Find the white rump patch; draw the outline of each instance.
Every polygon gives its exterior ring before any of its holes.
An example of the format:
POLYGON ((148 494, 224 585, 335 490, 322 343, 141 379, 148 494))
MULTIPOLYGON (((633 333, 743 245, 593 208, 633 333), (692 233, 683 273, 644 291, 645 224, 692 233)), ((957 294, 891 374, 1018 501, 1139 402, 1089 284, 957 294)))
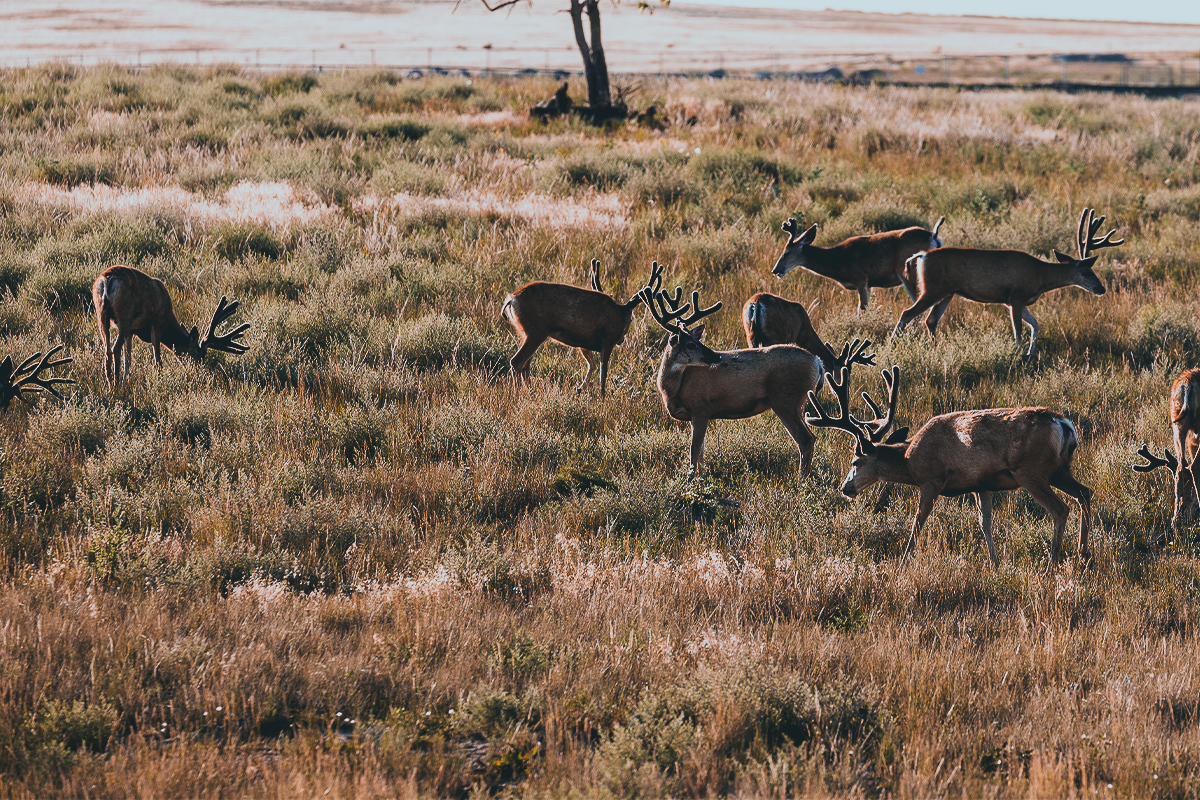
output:
POLYGON ((1056 429, 1059 437, 1059 452, 1061 457, 1067 458, 1073 450, 1078 444, 1077 432, 1073 423, 1069 419, 1063 418, 1059 418, 1059 425, 1056 429))

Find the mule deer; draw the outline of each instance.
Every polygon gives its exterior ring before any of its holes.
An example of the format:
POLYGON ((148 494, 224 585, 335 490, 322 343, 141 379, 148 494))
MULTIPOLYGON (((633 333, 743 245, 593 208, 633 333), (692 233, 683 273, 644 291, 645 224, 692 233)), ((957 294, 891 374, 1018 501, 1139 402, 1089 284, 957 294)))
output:
POLYGON ((879 406, 863 393, 876 418, 865 422, 851 416, 848 395, 849 371, 843 367, 837 380, 831 375, 829 383, 840 405, 840 417, 829 417, 816 401, 815 393, 809 397, 817 413, 806 420, 812 426, 843 430, 856 438, 855 457, 840 492, 851 499, 878 481, 918 486, 921 497, 906 549, 912 549, 937 497, 975 493, 981 523, 990 558, 999 566, 992 538, 992 504, 994 491, 1023 488, 1054 518, 1055 530, 1051 548, 1053 562, 1061 561, 1063 536, 1070 511, 1050 487, 1060 489, 1080 504, 1080 555, 1087 557, 1092 491, 1075 480, 1069 471, 1078 442, 1075 426, 1065 416, 1046 408, 1009 408, 954 412, 930 418, 909 440, 906 427, 883 439, 894 422, 899 388, 899 367, 882 372, 889 393, 886 417, 879 417, 879 406))
POLYGON ((1162 458, 1154 456, 1145 444, 1138 452, 1148 463, 1132 465, 1136 472, 1149 472, 1159 467, 1168 467, 1174 476, 1174 507, 1171 528, 1178 533, 1183 525, 1195 517, 1200 505, 1200 423, 1200 369, 1195 368, 1184 371, 1173 383, 1170 390, 1169 408, 1173 431, 1175 454, 1165 450, 1162 458))
POLYGON ((44 371, 73 362, 73 358, 51 359, 65 347, 61 343, 44 354, 40 352, 35 353, 23 361, 19 366, 15 366, 10 354, 0 364, 0 411, 5 410, 13 399, 45 390, 60 400, 64 397, 55 386, 76 383, 73 379, 63 377, 43 375, 44 371))
POLYGON ((124 345, 126 379, 130 370, 132 343, 134 335, 152 345, 155 367, 162 367, 160 345, 165 343, 179 358, 188 357, 201 364, 208 349, 236 354, 245 353, 249 348, 239 340, 250 326, 247 322, 224 334, 216 334, 216 328, 230 318, 239 309, 239 301, 230 302, 223 296, 211 318, 205 335, 202 339, 196 326, 189 331, 176 318, 170 297, 163 282, 137 269, 117 264, 105 270, 94 282, 92 293, 100 334, 104 344, 106 378, 116 389, 121 383, 121 350, 124 345), (110 326, 114 322, 117 327, 117 339, 110 344, 110 326))
POLYGON ((589 382, 596 364, 595 353, 599 352, 600 372, 600 397, 605 396, 610 359, 613 349, 623 343, 631 323, 634 310, 643 301, 639 292, 622 305, 602 291, 599 276, 600 260, 591 259, 591 290, 565 284, 538 281, 526 284, 507 296, 501 312, 522 339, 519 349, 510 361, 512 372, 526 378, 530 362, 537 350, 548 338, 577 349, 587 363, 587 371, 575 391, 582 392, 589 382))
POLYGON ((688 330, 691 325, 722 308, 720 301, 707 309, 700 309, 698 291, 693 291, 691 302, 680 305, 683 289, 678 287, 671 296, 661 290, 663 267, 653 261, 651 279, 640 294, 657 323, 670 334, 664 347, 657 383, 665 409, 672 418, 692 423, 691 466, 694 475, 699 473, 707 427, 712 419, 744 419, 773 410, 797 445, 801 455, 801 475, 808 475, 815 441, 804 420, 804 403, 808 393, 820 387, 825 371, 819 358, 795 345, 781 344, 758 349, 715 351, 701 343, 705 325, 688 330))
POLYGON ((796 219, 790 218, 781 227, 789 236, 788 244, 771 271, 779 278, 796 267, 801 267, 821 276, 835 280, 845 288, 858 291, 860 312, 867 309, 872 288, 902 285, 911 298, 916 296, 915 283, 905 272, 906 261, 916 253, 942 247, 938 232, 945 218, 940 216, 932 230, 916 227, 851 237, 831 247, 818 247, 814 245, 817 229, 816 223, 801 234, 796 219))
POLYGON ((1026 356, 1032 356, 1040 326, 1027 308, 1045 292, 1070 286, 1077 286, 1099 296, 1105 294, 1105 286, 1092 269, 1097 257, 1094 250, 1122 245, 1124 240, 1111 241, 1115 228, 1102 237, 1094 236, 1106 217, 1095 218, 1093 209, 1085 208, 1081 216, 1077 233, 1078 259, 1054 250, 1058 263, 1046 262, 1022 251, 957 248, 942 248, 925 253, 918 253, 909 259, 910 272, 915 276, 919 294, 913 304, 903 312, 892 335, 901 331, 926 310, 932 310, 925 322, 931 336, 935 335, 938 322, 953 296, 958 295, 979 303, 1003 304, 1010 307, 1013 333, 1019 347, 1023 322, 1031 327, 1031 340, 1026 356))

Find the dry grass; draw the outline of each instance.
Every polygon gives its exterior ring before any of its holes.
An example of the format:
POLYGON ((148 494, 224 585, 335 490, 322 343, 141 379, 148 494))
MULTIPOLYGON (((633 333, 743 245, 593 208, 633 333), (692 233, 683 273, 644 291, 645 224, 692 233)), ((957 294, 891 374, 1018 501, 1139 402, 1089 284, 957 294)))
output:
POLYGON ((1200 142, 1190 102, 698 81, 643 85, 668 130, 531 123, 519 111, 554 88, 549 82, 401 81, 383 72, 316 78, 163 67, 141 73, 60 65, 5 73, 0 111, 0 355, 65 342, 78 383, 66 404, 43 399, 7 411, 0 439, 0 796, 782 796, 1193 797, 1200 793, 1200 676, 1195 665, 1200 568, 1194 529, 1159 549, 1171 508, 1167 480, 1129 472, 1136 446, 1167 441, 1165 388, 1200 346, 1195 309, 1200 142), (545 347, 526 387, 505 376, 515 341, 497 312, 505 294, 529 279, 584 281, 590 257, 602 259, 605 288, 626 299, 660 259, 673 279, 727 304, 708 324, 716 346, 740 345, 739 302, 760 289, 802 299, 828 341, 866 335, 904 372, 900 424, 959 408, 1045 403, 1070 415, 1081 432, 1075 475, 1096 492, 1095 562, 1049 569, 1046 514, 1020 492, 1004 497, 995 511, 1001 569, 990 567, 970 504, 941 500, 915 557, 900 557, 915 499, 903 488, 887 513, 837 496, 850 445, 836 434, 819 435, 813 475, 800 482, 795 446, 772 416, 711 427, 704 480, 685 480, 686 431, 666 418, 652 385, 662 333, 639 316, 614 360, 607 401, 571 392, 583 364, 565 348, 545 347), (847 291, 809 275, 769 278, 788 215, 821 225, 819 240, 946 214, 947 243, 1067 249, 1082 204, 1107 212, 1129 241, 1100 262, 1110 293, 1053 292, 1033 308, 1043 327, 1036 360, 1022 363, 1002 312, 957 300, 933 343, 921 332, 885 340, 905 301, 896 290, 877 292, 865 316, 847 291), (116 398, 106 391, 89 301, 93 276, 118 259, 162 276, 188 325, 225 294, 242 299, 251 352, 221 359, 229 378, 169 358, 157 374, 139 344, 130 385, 116 398))

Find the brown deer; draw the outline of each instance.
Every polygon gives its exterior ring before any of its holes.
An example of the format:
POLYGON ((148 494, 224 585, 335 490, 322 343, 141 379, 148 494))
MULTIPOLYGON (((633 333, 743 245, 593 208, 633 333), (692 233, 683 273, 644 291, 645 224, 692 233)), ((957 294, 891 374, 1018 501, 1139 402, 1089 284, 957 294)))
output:
POLYGON ((932 230, 916 227, 851 237, 831 247, 814 246, 817 229, 816 223, 800 234, 797 220, 790 218, 781 226, 790 238, 772 271, 779 278, 796 267, 801 267, 821 276, 835 280, 844 287, 859 292, 859 311, 867 310, 872 288, 902 285, 911 298, 916 296, 915 281, 904 272, 907 260, 916 253, 942 247, 938 232, 945 218, 940 216, 932 230))
POLYGON ((121 350, 124 345, 126 378, 130 369, 133 336, 152 344, 155 367, 162 367, 160 345, 165 344, 180 358, 187 357, 201 363, 208 349, 240 355, 249 349, 239 340, 250 326, 247 322, 224 334, 215 334, 216 328, 230 318, 239 309, 239 301, 230 302, 223 295, 212 317, 203 339, 194 325, 189 332, 176 318, 170 297, 163 282, 137 269, 117 264, 105 270, 94 282, 92 293, 100 334, 104 344, 106 378, 116 389, 121 383, 121 350), (110 344, 110 326, 114 322, 117 327, 117 339, 110 344))
MULTIPOLYGON (((809 474, 815 440, 804 419, 805 397, 821 385, 825 372, 820 359, 807 351, 788 343, 747 350, 715 351, 701 343, 705 325, 688 330, 690 325, 722 308, 720 301, 705 310, 699 307, 699 292, 693 291, 691 303, 680 305, 683 289, 678 287, 671 296, 661 290, 663 267, 654 261, 650 281, 640 293, 656 322, 670 334, 664 347, 657 383, 666 412, 674 419, 692 423, 691 466, 693 474, 699 473, 707 427, 712 419, 745 419, 773 409, 801 453, 801 476, 809 474)), ((845 348, 842 356, 849 362, 862 363, 862 349, 870 343, 856 343, 845 348)))
POLYGON ((539 346, 549 338, 577 349, 587 363, 587 371, 575 391, 582 392, 588 385, 596 364, 595 353, 599 352, 600 370, 600 397, 605 396, 610 359, 613 349, 623 343, 631 323, 634 310, 643 301, 639 292, 622 305, 602 291, 599 276, 600 260, 591 259, 591 290, 565 284, 536 281, 526 284, 507 296, 501 312, 522 339, 519 349, 509 362, 513 373, 523 378, 527 376, 530 363, 539 346))
POLYGON ((1169 408, 1173 431, 1175 454, 1166 449, 1162 458, 1154 456, 1145 444, 1138 452, 1148 463, 1132 465, 1136 472, 1149 472, 1159 467, 1168 467, 1174 475, 1174 508, 1171 528, 1178 533, 1183 525, 1195 518, 1200 505, 1200 434, 1200 369, 1194 368, 1184 371, 1172 384, 1169 396, 1169 408))
POLYGON ((1010 307, 1013 333, 1019 347, 1023 322, 1031 327, 1031 340, 1026 356, 1032 356, 1040 326, 1027 308, 1045 292, 1070 286, 1077 286, 1099 296, 1105 294, 1106 288, 1092 268, 1098 256, 1093 254, 1095 250, 1123 245, 1124 239, 1111 241, 1115 228, 1102 237, 1094 236, 1106 217, 1095 218, 1093 209, 1085 208, 1079 222, 1077 241, 1079 255, 1077 259, 1055 250, 1056 263, 1043 261, 1023 251, 958 248, 942 248, 912 256, 909 260, 909 270, 916 280, 918 295, 915 302, 903 312, 892 335, 901 331, 926 310, 931 311, 925 322, 931 336, 935 336, 937 326, 951 299, 957 295, 979 303, 1002 304, 1010 307))
POLYGON ((824 364, 832 370, 836 357, 831 348, 820 337, 815 330, 803 305, 766 292, 759 292, 749 298, 743 309, 742 320, 748 346, 753 349, 778 344, 794 344, 821 358, 824 364))
POLYGON ((46 391, 59 399, 65 399, 55 386, 76 383, 73 379, 63 377, 43 375, 44 371, 73 362, 73 358, 51 359, 65 347, 61 343, 44 354, 37 352, 22 362, 19 366, 15 366, 10 354, 0 364, 0 411, 6 410, 12 400, 30 394, 46 391))
POLYGON ((1062 558, 1062 541, 1069 514, 1067 507, 1050 488, 1058 488, 1080 504, 1080 555, 1087 558, 1092 491, 1075 480, 1069 471, 1078 442, 1075 425, 1063 415, 1046 408, 1011 408, 953 412, 932 418, 909 439, 906 427, 883 439, 894 422, 899 386, 899 367, 883 372, 889 394, 887 416, 880 418, 878 405, 863 393, 876 418, 865 422, 850 416, 848 392, 849 371, 843 367, 837 380, 830 376, 830 385, 840 405, 840 417, 829 417, 817 402, 815 393, 809 398, 817 413, 806 420, 811 426, 843 430, 856 438, 855 458, 840 491, 851 499, 878 481, 917 486, 920 493, 919 505, 906 550, 911 552, 938 496, 976 495, 981 526, 992 562, 999 567, 991 533, 993 492, 1024 487, 1056 522, 1051 551, 1055 564, 1062 558))

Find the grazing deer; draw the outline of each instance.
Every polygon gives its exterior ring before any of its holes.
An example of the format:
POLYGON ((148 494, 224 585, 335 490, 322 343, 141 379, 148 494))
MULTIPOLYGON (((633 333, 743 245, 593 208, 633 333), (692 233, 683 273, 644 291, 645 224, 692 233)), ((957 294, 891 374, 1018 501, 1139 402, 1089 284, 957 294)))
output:
POLYGON ((1195 517, 1200 505, 1200 416, 1200 369, 1184 370, 1173 383, 1170 390, 1169 408, 1173 431, 1175 454, 1166 449, 1162 458, 1154 456, 1145 444, 1138 452, 1148 463, 1132 465, 1136 472, 1149 472, 1159 467, 1168 467, 1174 475, 1174 508, 1171 528, 1178 533, 1182 526, 1195 517))
POLYGON ((229 303, 223 295, 212 317, 203 339, 194 325, 189 332, 176 318, 170 297, 163 282, 131 267, 119 265, 106 269, 94 282, 92 293, 100 334, 104 344, 106 378, 116 389, 121 383, 121 350, 124 345, 126 378, 130 369, 133 336, 151 343, 155 367, 162 367, 160 344, 166 344, 179 358, 188 357, 200 363, 209 349, 239 355, 249 348, 239 340, 250 325, 246 322, 226 334, 215 334, 216 328, 237 312, 240 302, 229 303), (117 327, 117 337, 110 347, 110 326, 114 322, 117 327))
POLYGON ((744 306, 742 319, 748 347, 759 348, 776 344, 794 344, 819 357, 828 368, 833 368, 836 357, 832 350, 820 337, 815 330, 803 305, 766 292, 760 292, 749 298, 744 306))
POLYGON ((536 281, 526 284, 507 296, 501 312, 522 339, 519 349, 509 362, 513 373, 526 378, 533 355, 544 341, 552 339, 570 347, 577 348, 587 363, 587 371, 575 391, 582 392, 589 382, 596 364, 595 352, 599 352, 600 370, 600 396, 605 396, 610 359, 613 349, 623 343, 631 323, 634 310, 643 301, 639 292, 622 305, 602 291, 599 276, 600 260, 591 259, 591 290, 565 284, 536 281))
POLYGON ((781 227, 789 236, 788 244, 771 271, 779 278, 796 267, 801 267, 821 276, 835 280, 844 287, 859 292, 859 311, 867 310, 872 288, 902 285, 911 298, 916 296, 915 283, 905 272, 906 261, 916 253, 942 247, 938 231, 945 218, 940 217, 931 231, 916 226, 903 229, 851 237, 831 247, 818 247, 814 245, 817 229, 816 223, 800 234, 797 220, 790 218, 781 227))
POLYGON ((1093 209, 1085 208, 1080 219, 1077 235, 1078 259, 1055 250, 1056 263, 1043 261, 1023 251, 958 248, 942 248, 912 256, 909 260, 910 271, 915 277, 919 294, 913 304, 902 313, 893 333, 897 334, 926 310, 932 310, 925 322, 932 338, 936 333, 937 324, 955 294, 980 303, 1004 304, 1010 307, 1013 333, 1019 347, 1023 322, 1031 327, 1031 340, 1026 357, 1032 356, 1040 326, 1027 308, 1045 292, 1070 286, 1077 286, 1099 296, 1105 294, 1105 286, 1091 268, 1099 256, 1093 254, 1095 250, 1123 245, 1124 239, 1111 241, 1115 228, 1102 237, 1094 236, 1106 217, 1095 218, 1093 209))
POLYGON ((887 415, 879 417, 880 408, 864 391, 863 395, 876 417, 864 422, 851 416, 848 397, 849 369, 843 368, 837 381, 830 375, 830 384, 840 405, 840 417, 829 417, 816 401, 815 392, 809 397, 817 413, 806 420, 812 426, 843 430, 856 438, 855 458, 840 491, 851 499, 878 481, 918 486, 920 497, 907 548, 910 553, 937 497, 975 493, 980 521, 991 560, 999 567, 991 533, 993 492, 1024 487, 1051 515, 1056 525, 1051 550, 1053 562, 1061 561, 1063 535, 1070 511, 1050 487, 1059 489, 1080 503, 1080 555, 1087 557, 1092 491, 1075 480, 1070 473, 1070 462, 1079 443, 1075 427, 1065 416, 1046 408, 1012 408, 954 412, 930 418, 909 440, 906 427, 883 439, 894 422, 899 386, 899 367, 883 372, 889 394, 887 415))
POLYGON ((73 379, 55 376, 43 376, 44 371, 72 362, 73 358, 51 359, 65 347, 61 343, 44 354, 37 352, 15 367, 11 354, 0 363, 0 411, 7 409, 11 401, 27 393, 31 394, 46 391, 60 399, 64 399, 62 394, 57 390, 56 385, 76 383, 73 379))
MULTIPOLYGON (((821 385, 825 372, 820 359, 807 351, 788 343, 747 350, 715 351, 701 343, 705 325, 689 330, 689 326, 723 307, 720 301, 707 309, 700 309, 698 292, 693 291, 691 303, 680 305, 683 289, 678 287, 671 296, 661 290, 663 267, 653 262, 651 279, 640 294, 657 323, 670 334, 664 347, 657 383, 666 412, 674 419, 692 423, 691 466, 694 475, 699 473, 706 431, 711 419, 745 419, 773 409, 801 453, 801 476, 809 474, 815 440, 804 419, 805 397, 821 385)), ((862 351, 869 343, 856 343, 844 349, 843 356, 848 362, 862 363, 862 351)))

